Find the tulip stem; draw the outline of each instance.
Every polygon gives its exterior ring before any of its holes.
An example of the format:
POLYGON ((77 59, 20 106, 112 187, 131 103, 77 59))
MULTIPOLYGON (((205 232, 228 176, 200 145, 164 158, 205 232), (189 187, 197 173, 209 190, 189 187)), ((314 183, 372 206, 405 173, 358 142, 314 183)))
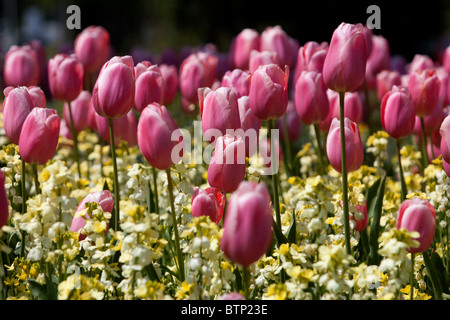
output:
POLYGON ((317 150, 320 164, 321 168, 322 174, 325 174, 326 172, 326 168, 324 162, 322 150, 322 146, 321 139, 319 124, 318 123, 314 123, 313 125, 317 142, 317 150))
POLYGON ((21 184, 22 202, 22 213, 23 215, 26 211, 27 210, 26 205, 27 196, 26 191, 26 164, 23 158, 21 158, 21 184))
POLYGON ((116 153, 114 137, 113 119, 108 118, 109 126, 110 141, 111 149, 111 154, 113 163, 114 179, 114 193, 115 197, 114 206, 115 206, 114 215, 110 219, 114 221, 112 225, 114 231, 118 231, 118 222, 120 219, 120 196, 118 178, 118 174, 116 157, 116 153))
POLYGON ((410 299, 411 301, 414 300, 414 294, 413 296, 414 290, 414 260, 415 254, 413 253, 411 253, 411 262, 410 279, 410 299))
POLYGON ((175 241, 176 248, 178 259, 178 265, 180 281, 182 282, 185 280, 184 271, 184 262, 182 252, 180 248, 180 244, 178 230, 176 215, 174 201, 173 190, 173 186, 170 172, 170 168, 166 170, 166 171, 168 182, 168 188, 172 219, 175 241))
POLYGON ((68 100, 68 106, 70 118, 70 128, 74 145, 74 157, 77 164, 77 169, 79 178, 81 178, 81 172, 79 156, 78 145, 78 133, 75 129, 74 124, 72 111, 71 107, 71 103, 68 100))
MULTIPOLYGON (((274 173, 272 172, 272 179, 273 195, 273 199, 276 215, 276 221, 278 225, 281 229, 281 218, 279 201, 278 182, 278 171, 277 169, 274 173)), ((268 134, 270 142, 271 165, 272 170, 276 159, 276 150, 274 141, 272 141, 272 136, 271 132, 272 132, 273 125, 272 121, 274 120, 269 119, 268 122, 268 134)))
POLYGON ((405 199, 406 200, 407 191, 407 187, 405 181, 404 176, 401 159, 401 151, 400 153, 401 147, 399 139, 396 139, 397 150, 398 162, 400 174, 401 190, 401 199, 402 203, 405 199))
POLYGON ((291 142, 290 140, 288 127, 287 118, 286 113, 283 117, 283 128, 282 126, 283 132, 284 141, 286 153, 286 160, 287 168, 290 172, 291 169, 292 159, 291 153, 292 155, 291 146, 291 142))
POLYGON ((159 216, 159 204, 158 197, 157 180, 157 173, 155 167, 152 166, 152 172, 154 188, 154 193, 155 207, 155 211, 159 216))
POLYGON ((242 269, 243 284, 244 294, 245 299, 247 300, 249 299, 249 295, 250 277, 250 271, 248 266, 243 266, 242 269))
POLYGON ((339 92, 340 104, 340 127, 341 149, 341 157, 342 179, 343 203, 344 225, 345 245, 347 254, 351 254, 350 235, 349 213, 348 198, 348 183, 347 179, 346 156, 345 131, 345 123, 344 108, 345 92, 339 92))
POLYGON ((429 162, 427 151, 427 139, 425 131, 424 119, 423 116, 420 116, 421 127, 422 135, 422 149, 423 167, 423 171, 428 166, 429 162))
POLYGON ((442 291, 441 286, 439 280, 439 278, 430 258, 427 251, 423 251, 425 252, 422 252, 423 257, 426 268, 429 275, 430 276, 434 291, 435 296, 435 300, 442 300, 442 291))
POLYGON ((41 194, 40 186, 38 178, 38 175, 37 164, 32 164, 33 173, 34 177, 34 182, 35 186, 36 194, 41 194))

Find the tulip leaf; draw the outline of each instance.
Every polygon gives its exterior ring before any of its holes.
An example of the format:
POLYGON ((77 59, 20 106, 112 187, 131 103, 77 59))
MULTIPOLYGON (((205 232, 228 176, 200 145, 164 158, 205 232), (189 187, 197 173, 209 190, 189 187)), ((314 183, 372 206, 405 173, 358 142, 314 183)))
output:
POLYGON ((443 262, 442 262, 441 258, 437 252, 433 252, 431 256, 431 261, 439 279, 439 281, 441 285, 442 291, 447 294, 449 294, 449 286, 450 286, 448 277, 448 273, 444 266, 443 262))
POLYGON ((274 219, 273 221, 273 231, 276 239, 279 246, 284 243, 288 243, 289 242, 285 235, 283 234, 281 229, 278 225, 274 219))
POLYGON ((365 197, 366 198, 366 202, 368 213, 368 218, 370 219, 372 216, 373 209, 372 207, 374 203, 373 199, 374 200, 376 198, 381 180, 381 178, 379 178, 367 189, 365 197))
POLYGON ((287 231, 287 240, 291 243, 296 243, 296 226, 295 213, 295 209, 293 209, 292 212, 291 219, 289 227, 287 231))
POLYGON ((376 196, 371 202, 370 207, 368 205, 368 216, 372 217, 369 234, 369 250, 368 265, 378 265, 380 258, 378 252, 378 248, 379 246, 378 241, 380 230, 380 221, 382 213, 382 209, 385 187, 386 175, 383 175, 379 184, 376 196))
POLYGON ((153 263, 151 263, 147 265, 144 269, 148 276, 149 276, 150 280, 157 281, 159 282, 160 280, 156 271, 153 265, 153 263))
POLYGON ((37 298, 39 300, 46 300, 48 299, 48 295, 46 286, 37 282, 35 279, 30 279, 25 283, 27 283, 33 296, 37 298))

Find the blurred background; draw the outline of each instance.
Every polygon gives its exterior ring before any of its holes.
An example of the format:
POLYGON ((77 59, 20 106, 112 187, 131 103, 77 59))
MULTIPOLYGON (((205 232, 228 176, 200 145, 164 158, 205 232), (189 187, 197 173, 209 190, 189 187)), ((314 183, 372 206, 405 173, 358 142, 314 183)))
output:
POLYGON ((133 0, 123 1, 101 0, 81 0, 77 1, 59 0, 0 0, 0 51, 4 54, 11 45, 25 43, 33 39, 40 39, 46 47, 47 53, 51 55, 59 51, 70 51, 76 36, 81 30, 70 30, 66 28, 66 20, 71 15, 66 13, 67 6, 74 4, 81 8, 81 29, 91 25, 101 25, 110 32, 114 54, 128 54, 133 50, 149 57, 160 55, 166 49, 170 48, 175 59, 186 46, 199 46, 212 42, 220 52, 227 52, 232 38, 245 28, 252 28, 261 32, 268 26, 280 25, 292 37, 298 40, 301 45, 308 41, 330 41, 333 30, 342 22, 355 23, 359 22, 365 24, 370 14, 366 12, 368 5, 377 4, 381 10, 381 29, 372 31, 385 37, 390 41, 392 55, 401 54, 409 61, 417 53, 429 55, 435 59, 439 59, 439 52, 450 43, 450 0, 429 0, 424 2, 404 1, 326 1, 204 0, 133 0))

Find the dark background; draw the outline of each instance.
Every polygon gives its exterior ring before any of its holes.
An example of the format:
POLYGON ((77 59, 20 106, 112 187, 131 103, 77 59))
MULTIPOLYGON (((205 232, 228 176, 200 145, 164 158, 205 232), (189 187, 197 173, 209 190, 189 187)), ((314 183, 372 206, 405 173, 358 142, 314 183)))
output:
POLYGON ((196 46, 208 43, 214 43, 220 51, 227 52, 232 38, 244 28, 249 27, 261 32, 268 26, 280 25, 291 36, 298 40, 300 45, 312 40, 329 42, 333 31, 341 22, 358 23, 365 24, 370 14, 366 13, 367 7, 373 3, 381 8, 381 30, 374 30, 374 34, 381 34, 389 40, 392 54, 400 54, 410 61, 415 53, 427 54, 436 59, 438 51, 450 44, 450 0, 409 1, 325 1, 315 0, 303 1, 205 0, 130 0, 126 1, 96 0, 63 1, 59 0, 36 1, 29 0, 2 0, 0 34, 5 33, 5 22, 12 24, 18 29, 16 42, 24 42, 28 40, 20 28, 24 20, 23 15, 24 11, 31 6, 39 7, 43 13, 45 21, 50 21, 55 26, 61 26, 64 41, 57 43, 46 43, 51 50, 59 51, 64 42, 70 44, 81 30, 67 30, 65 22, 69 15, 65 12, 68 5, 75 4, 81 8, 81 25, 82 29, 90 25, 102 25, 110 32, 112 44, 116 54, 128 54, 133 47, 138 46, 155 54, 160 54, 162 50, 169 47, 178 52, 185 46, 196 46))

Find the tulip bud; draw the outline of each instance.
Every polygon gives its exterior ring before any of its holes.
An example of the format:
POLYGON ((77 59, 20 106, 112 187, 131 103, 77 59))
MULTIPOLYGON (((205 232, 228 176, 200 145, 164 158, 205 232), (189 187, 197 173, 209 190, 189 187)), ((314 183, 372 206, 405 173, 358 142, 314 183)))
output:
POLYGON ((243 266, 248 266, 255 262, 265 254, 271 245, 272 239, 272 231, 273 219, 270 198, 266 187, 264 183, 259 183, 243 181, 229 199, 224 222, 223 233, 220 244, 221 248, 228 259, 243 266))
POLYGON ((89 26, 82 31, 75 39, 74 48, 75 53, 79 61, 83 64, 84 70, 87 74, 99 70, 109 57, 110 51, 110 36, 107 30, 100 26, 89 26))
POLYGON ((389 42, 382 36, 372 35, 372 49, 370 54, 367 60, 365 77, 367 82, 369 83, 369 87, 376 87, 376 77, 381 71, 386 70, 390 70, 390 49, 389 42))
POLYGON ((250 73, 247 72, 240 69, 235 69, 231 71, 227 71, 224 75, 222 79, 221 86, 223 87, 227 87, 234 90, 239 98, 243 96, 248 96, 249 92, 249 83, 250 73))
POLYGON ((109 190, 102 190, 104 191, 93 192, 89 194, 82 200, 78 206, 71 224, 70 230, 74 232, 79 232, 79 241, 86 239, 86 234, 81 234, 80 231, 85 225, 85 220, 90 218, 86 211, 86 204, 91 203, 97 203, 101 207, 103 211, 111 213, 113 209, 114 205, 114 200, 109 190))
POLYGON ((2 170, 0 170, 0 229, 5 225, 6 225, 8 220, 9 214, 8 201, 4 184, 5 184, 4 178, 4 174, 2 170))
POLYGON ((278 25, 273 27, 268 27, 261 33, 260 40, 260 51, 271 51, 276 52, 279 60, 279 66, 282 67, 286 65, 290 67, 290 68, 294 67, 296 60, 296 54, 298 49, 298 45, 295 40, 288 35, 282 28, 282 27, 278 25))
POLYGON ((297 113, 301 120, 306 124, 310 124, 317 123, 324 120, 328 116, 329 110, 329 102, 327 94, 327 88, 323 81, 322 74, 315 71, 303 71, 297 80, 295 88, 295 102, 297 113))
POLYGON ((249 72, 252 73, 254 72, 261 66, 269 64, 275 64, 279 65, 279 60, 276 52, 272 51, 260 51, 252 50, 250 54, 249 63, 249 72))
POLYGON ((212 221, 218 224, 222 218, 225 202, 225 195, 221 193, 219 189, 210 187, 203 190, 199 189, 198 187, 194 187, 194 193, 191 204, 192 210, 192 214, 194 217, 205 216, 209 216, 212 221))
POLYGON ((71 101, 75 100, 83 89, 84 72, 83 65, 77 59, 75 55, 70 56, 63 54, 58 54, 53 58, 49 60, 48 67, 48 72, 50 89, 53 96, 57 99, 63 101, 71 101))
POLYGON ((207 176, 210 186, 218 189, 226 193, 230 193, 236 190, 240 182, 244 181, 246 168, 245 157, 245 145, 243 139, 239 136, 232 136, 227 134, 216 139, 215 149, 208 168, 208 172, 207 176))
POLYGON ((322 74, 324 61, 327 53, 328 47, 328 42, 323 42, 320 44, 314 41, 308 42, 298 50, 296 67, 295 72, 294 79, 294 83, 296 83, 302 71, 315 71, 322 74))
POLYGON ((410 231, 414 231, 420 233, 419 238, 414 239, 420 243, 419 247, 415 248, 410 247, 408 251, 412 253, 417 253, 426 251, 430 246, 434 238, 436 225, 436 216, 434 207, 426 200, 415 197, 414 198, 403 201, 399 209, 397 217, 396 226, 397 229, 406 229, 410 231))
POLYGON ((402 86, 394 86, 391 90, 387 92, 382 100, 380 111, 381 123, 384 129, 389 135, 395 139, 403 138, 409 135, 413 132, 415 121, 414 105, 410 94, 407 88, 402 86))
MULTIPOLYGON (((429 115, 423 117, 424 123, 424 128, 427 135, 436 131, 439 129, 446 115, 444 111, 442 101, 439 99, 437 104, 433 112, 429 115)), ((415 124, 413 133, 422 139, 422 128, 420 118, 417 116, 415 116, 415 124)))
POLYGON ((447 46, 444 52, 443 61, 443 67, 447 73, 450 73, 450 45, 448 46, 447 46))
POLYGON ((447 116, 446 116, 441 125, 439 130, 441 137, 440 150, 441 148, 442 156, 443 160, 447 162, 448 163, 450 163, 450 115, 449 115, 447 116))
POLYGON ((127 114, 134 104, 135 90, 135 80, 134 63, 131 56, 127 56, 121 57, 115 56, 103 65, 93 90, 92 98, 94 107, 97 113, 106 118, 120 118, 127 114))
POLYGON ((199 99, 200 113, 202 121, 202 127, 204 134, 210 129, 216 129, 221 131, 222 135, 225 135, 227 129, 232 129, 234 130, 240 128, 240 122, 237 98, 236 92, 226 87, 221 87, 213 91, 208 88, 199 88, 199 99))
POLYGON ((161 73, 160 68, 156 65, 152 65, 149 61, 145 61, 138 63, 135 67, 135 75, 136 79, 135 88, 135 102, 134 107, 136 111, 140 112, 149 104, 154 102, 160 104, 163 102, 164 92, 164 80, 161 73))
POLYGON ((301 129, 301 120, 296 110, 294 102, 288 101, 288 106, 285 113, 282 117, 277 119, 277 126, 279 130, 280 134, 280 138, 283 142, 285 138, 284 126, 286 125, 287 127, 288 139, 291 141, 296 141, 300 135, 301 129))
POLYGON ((259 50, 260 46, 260 37, 257 31, 249 28, 245 28, 236 37, 234 43, 233 49, 231 53, 233 62, 236 68, 240 69, 245 70, 249 68, 249 63, 250 53, 254 50, 259 50))
POLYGON ((5 98, 3 106, 3 126, 6 134, 12 143, 17 145, 19 142, 20 135, 24 121, 34 107, 40 107, 45 108, 46 101, 45 100, 45 96, 42 90, 38 87, 15 87, 17 88, 7 87, 4 91, 5 98))
POLYGON ((361 24, 352 25, 354 24, 341 23, 339 27, 334 31, 324 63, 323 70, 323 78, 328 88, 338 92, 347 92, 356 90, 362 83, 364 79, 367 58, 366 43, 364 28, 361 24))
POLYGON ((433 69, 435 68, 433 60, 429 57, 430 56, 420 54, 416 54, 413 58, 413 59, 409 65, 409 74, 411 74, 415 72, 416 71, 423 71, 429 69, 433 69))
POLYGON ((166 107, 155 103, 152 103, 143 109, 139 120, 137 136, 138 144, 142 154, 149 163, 151 165, 160 170, 166 170, 182 159, 182 154, 175 155, 177 156, 172 159, 172 149, 180 143, 184 145, 184 141, 172 141, 172 134, 174 131, 179 129, 166 107))
POLYGON ((249 91, 250 106, 256 116, 261 120, 277 119, 285 113, 288 101, 288 89, 289 69, 287 66, 285 72, 277 65, 272 64, 260 66, 251 76, 250 79, 250 93, 249 91))
POLYGON ((37 54, 33 48, 30 45, 20 46, 13 45, 5 55, 3 73, 6 86, 35 86, 39 85, 40 77, 40 72, 37 54))
POLYGON ((438 78, 434 69, 427 69, 425 70, 418 70, 410 74, 408 84, 408 88, 411 94, 414 104, 415 108, 415 112, 417 116, 422 117, 429 115, 433 112, 438 102, 439 96, 440 86, 440 82, 438 78))
POLYGON ((395 71, 384 70, 382 71, 376 75, 376 86, 378 98, 381 101, 386 93, 390 90, 391 90, 394 85, 399 86, 401 85, 401 76, 399 72, 395 71))
POLYGON ((60 127, 60 119, 56 111, 57 110, 37 107, 31 110, 24 122, 21 132, 19 142, 19 152, 24 161, 31 164, 44 164, 53 157, 56 152, 59 137, 60 127))
MULTIPOLYGON (((129 148, 137 144, 137 121, 132 109, 124 117, 118 118, 113 119, 113 131, 115 144, 119 145, 121 141, 126 141, 129 148)), ((103 117, 96 113, 95 115, 96 128, 101 137, 107 142, 110 143, 109 123, 108 119, 103 117)))
MULTIPOLYGON (((85 130, 88 126, 88 117, 91 100, 91 95, 89 91, 82 91, 76 99, 71 102, 71 107, 73 122, 74 130, 78 132, 85 130)), ((63 116, 66 123, 70 125, 71 123, 68 103, 64 103, 63 116)))
POLYGON ((170 105, 173 101, 178 91, 178 71, 175 65, 169 65, 163 64, 159 66, 164 83, 164 90, 163 105, 170 105))
POLYGON ((361 232, 366 228, 368 221, 367 204, 365 201, 364 205, 357 205, 356 208, 356 212, 351 215, 349 219, 355 221, 354 228, 354 230, 361 232))
MULTIPOLYGON (((346 92, 345 94, 344 103, 345 107, 343 116, 356 123, 359 124, 361 120, 363 111, 363 106, 359 92, 346 92)), ((335 95, 336 97, 331 99, 333 102, 333 104, 330 104, 330 108, 332 108, 331 113, 332 118, 340 119, 340 106, 339 95, 336 91, 329 90, 327 95, 335 95)))
MULTIPOLYGON (((357 123, 356 123, 346 118, 344 120, 345 145, 346 151, 346 169, 348 173, 356 170, 362 165, 364 157, 364 153, 359 130, 357 123)), ((340 122, 337 118, 333 118, 327 138, 327 142, 326 146, 328 158, 330 163, 335 170, 342 173, 341 150, 340 145, 341 141, 340 136, 340 122)))
POLYGON ((245 143, 246 156, 249 157, 255 153, 257 149, 257 144, 259 133, 261 126, 261 121, 254 114, 250 107, 249 100, 249 96, 243 96, 238 99, 238 105, 241 128, 244 132, 243 138, 245 143), (244 135, 249 129, 254 131, 255 135, 251 135, 252 131, 248 131, 248 135, 244 135), (255 139, 253 142, 251 139, 253 136, 255 139))

